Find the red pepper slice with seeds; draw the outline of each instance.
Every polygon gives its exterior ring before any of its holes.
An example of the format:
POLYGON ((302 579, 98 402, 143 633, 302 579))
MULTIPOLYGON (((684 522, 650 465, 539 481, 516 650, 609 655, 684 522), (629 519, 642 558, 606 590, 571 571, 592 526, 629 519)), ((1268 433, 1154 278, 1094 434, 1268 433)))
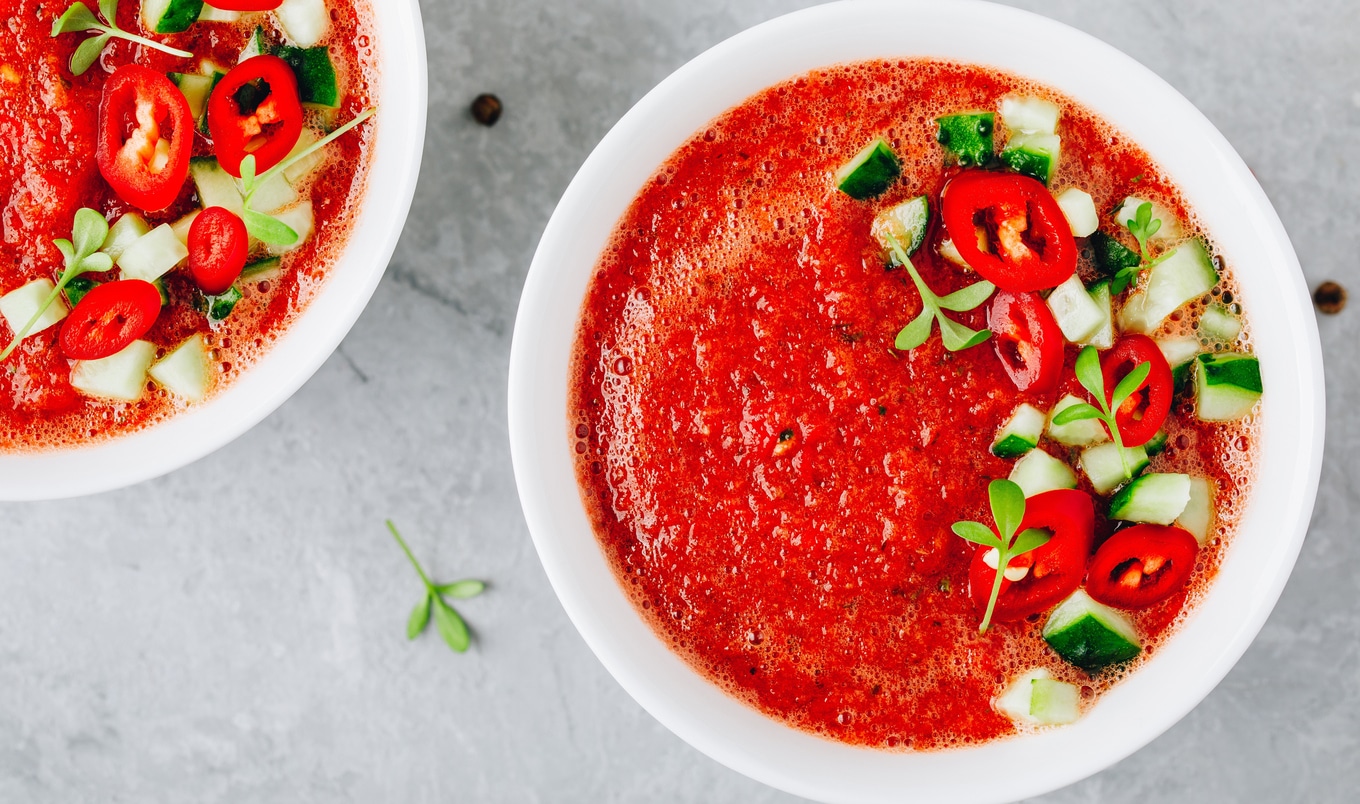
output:
POLYGON ((1125 609, 1139 609, 1149 607, 1170 597, 1186 586, 1194 570, 1199 546, 1194 536, 1181 528, 1147 524, 1127 528, 1114 534, 1096 552, 1090 564, 1086 589, 1091 598, 1107 605, 1125 609))
POLYGON ((117 68, 103 87, 99 115, 100 124, 96 150, 96 161, 101 174, 118 196, 129 204, 147 211, 162 211, 175 201, 186 179, 192 150, 194 125, 188 103, 183 94, 165 75, 136 64, 127 64, 117 68))
POLYGON ((1031 292, 1055 287, 1073 275, 1077 264, 1078 250, 1068 222, 1053 196, 1043 184, 1027 176, 970 169, 959 174, 944 187, 942 198, 942 219, 950 238, 967 264, 1000 289, 1015 292, 1031 292))
POLYGON ((1065 354, 1063 335, 1048 305, 1036 294, 999 290, 994 296, 988 310, 988 326, 994 333, 993 346, 1004 368, 1019 391, 1045 391, 1055 386, 1063 369, 1065 354))
POLYGON ((285 159, 297 143, 303 126, 303 115, 295 74, 287 62, 277 56, 259 55, 238 64, 214 88, 208 102, 208 125, 215 153, 222 169, 238 179, 241 175, 241 163, 247 155, 254 155, 257 176, 285 159))
POLYGON ((159 290, 152 283, 137 279, 124 279, 100 285, 88 292, 75 307, 65 321, 60 334, 61 349, 67 358, 79 360, 96 360, 116 354, 150 330, 161 310, 161 298, 159 290))
POLYGON ((1112 399, 1114 391, 1120 381, 1140 364, 1146 362, 1150 364, 1149 375, 1122 404, 1114 414, 1124 447, 1133 447, 1143 445, 1155 436, 1169 415, 1174 394, 1174 380, 1168 362, 1155 341, 1146 335, 1132 334, 1123 336, 1106 354, 1101 363, 1107 405, 1112 399))

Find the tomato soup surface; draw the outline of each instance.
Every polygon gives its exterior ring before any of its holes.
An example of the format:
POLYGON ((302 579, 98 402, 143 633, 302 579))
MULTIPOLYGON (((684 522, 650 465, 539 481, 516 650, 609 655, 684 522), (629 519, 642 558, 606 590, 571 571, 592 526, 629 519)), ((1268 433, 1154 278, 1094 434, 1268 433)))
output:
MULTIPOLYGON (((272 41, 287 41, 273 14, 245 13, 237 23, 196 23, 183 33, 155 36, 156 40, 195 54, 186 60, 114 37, 98 63, 82 75, 74 76, 67 65, 85 34, 50 35, 54 19, 70 4, 67 0, 13 0, 0 48, 0 294, 39 278, 55 278, 64 264, 53 240, 71 237, 75 211, 90 206, 112 222, 127 211, 143 212, 122 201, 102 179, 94 157, 103 85, 116 67, 134 62, 163 73, 198 72, 204 59, 226 70, 233 66, 258 25, 272 41)), ((195 285, 182 267, 163 277, 169 301, 146 336, 162 354, 196 332, 203 333, 215 366, 214 391, 226 387, 260 357, 313 298, 344 245, 362 197, 375 127, 370 123, 327 145, 324 164, 294 188, 302 199, 311 199, 316 231, 305 243, 282 257, 282 270, 274 279, 240 283, 244 297, 227 320, 211 324, 195 304, 195 285)), ((187 405, 151 383, 140 402, 120 404, 79 395, 70 386, 70 365, 57 344, 60 325, 26 338, 0 368, 0 451, 25 451, 71 445, 135 430, 169 417, 187 405)), ((376 45, 368 0, 325 0, 331 23, 319 44, 329 49, 342 99, 338 109, 309 109, 303 124, 322 135, 376 104, 376 45)), ((193 180, 187 180, 177 201, 164 211, 143 214, 151 227, 176 221, 198 207, 193 180)), ((141 33, 138 2, 120 2, 118 20, 124 31, 141 33)), ((194 156, 212 156, 211 142, 196 134, 194 156)), ((116 278, 117 271, 89 277, 96 280, 116 278)), ((14 334, 1 324, 6 345, 14 334)))
MULTIPOLYGON (((923 307, 905 271, 890 269, 869 228, 876 212, 918 194, 929 195, 934 209, 947 174, 933 119, 946 113, 995 108, 1006 93, 1036 95, 1059 103, 1063 156, 1050 187, 1082 186, 1105 211, 1136 190, 1177 213, 1188 233, 1205 235, 1171 182, 1140 149, 1088 111, 1052 90, 994 70, 935 61, 871 62, 822 69, 763 91, 720 116, 686 142, 651 178, 619 223, 598 264, 583 307, 572 371, 569 424, 580 487, 599 540, 621 583, 657 634, 701 673, 739 699, 794 727, 856 745, 917 750, 974 744, 1017 732, 991 702, 1011 677, 1038 664, 1080 687, 1084 707, 1144 659, 1091 677, 1046 650, 1040 616, 979 632, 980 614, 968 594, 968 567, 975 547, 949 531, 956 520, 991 521, 986 486, 1013 465, 988 451, 998 429, 1021 401, 1046 410, 1064 393, 1084 394, 1071 375, 1077 348, 1068 345, 1063 384, 1044 394, 1019 394, 990 344, 947 353, 937 333, 915 351, 896 351, 893 338, 923 307), (859 202, 835 190, 834 172, 869 140, 882 135, 903 161, 902 177, 880 198, 859 202)), ((1191 472, 1210 479, 1216 492, 1216 523, 1187 590, 1132 616, 1149 656, 1208 587, 1246 500, 1256 448, 1255 423, 1198 423, 1191 401, 1179 399, 1166 426, 1170 448, 1153 459, 1151 472, 1191 472)), ((914 260, 927 284, 941 296, 978 280, 938 258, 936 223, 914 260)), ((974 329, 986 328, 985 305, 957 318, 974 329)), ((1227 272, 1214 295, 1232 305, 1233 281, 1227 272)), ((1111 532, 1097 504, 1097 544, 1111 532)), ((1094 276, 1089 255, 1083 255, 1079 274, 1094 276)), ((1053 443, 1039 447, 1071 459, 1053 443)))

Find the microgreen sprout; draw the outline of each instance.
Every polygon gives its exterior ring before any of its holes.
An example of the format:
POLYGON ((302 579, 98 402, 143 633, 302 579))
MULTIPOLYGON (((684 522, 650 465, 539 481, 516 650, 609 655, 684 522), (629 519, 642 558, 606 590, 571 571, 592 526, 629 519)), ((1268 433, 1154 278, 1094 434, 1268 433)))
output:
POLYGON ((467 579, 445 584, 434 584, 419 563, 391 520, 386 520, 386 526, 414 567, 425 587, 425 594, 409 616, 407 627, 407 638, 413 640, 424 631, 432 615, 438 632, 445 643, 456 652, 464 652, 470 647, 471 639, 467 625, 462 618, 444 598, 466 599, 475 597, 483 592, 487 586, 482 581, 467 579))
POLYGON ((83 74, 97 61, 105 46, 111 38, 120 38, 158 50, 180 58, 190 58, 194 54, 122 30, 117 23, 118 0, 99 0, 100 12, 107 21, 105 25, 85 4, 76 0, 61 16, 54 21, 50 35, 54 37, 70 32, 97 32, 98 35, 87 39, 80 44, 73 53, 70 62, 71 73, 78 76, 83 74))
POLYGON ((85 273, 98 273, 111 270, 113 263, 108 254, 100 251, 108 234, 109 226, 105 217, 93 209, 81 208, 75 213, 72 236, 72 240, 60 239, 53 241, 64 257, 65 267, 54 287, 43 303, 0 354, 0 361, 7 359, 23 339, 27 337, 35 324, 56 300, 71 281, 85 273))
POLYGON ((990 481, 988 488, 989 500, 996 529, 975 521, 960 521, 953 524, 951 529, 956 535, 997 552, 996 573, 989 599, 979 631, 984 633, 989 627, 1005 574, 1011 560, 1046 544, 1052 536, 1044 529, 1031 528, 1020 531, 1026 508, 1024 493, 1016 483, 1003 479, 990 481))
POLYGON ((1107 401, 1103 375, 1096 347, 1086 346, 1076 360, 1075 371, 1078 381, 1095 399, 1099 407, 1086 403, 1078 403, 1063 410, 1053 418, 1053 424, 1061 426, 1080 420, 1096 419, 1102 422, 1108 430, 1117 447, 1125 477, 1131 479, 1132 473, 1117 421, 1117 413, 1122 405, 1138 390, 1150 374, 1151 362, 1142 362, 1120 380, 1107 401))
POLYGON ((268 245, 291 246, 299 240, 299 234, 286 224, 276 218, 253 209, 252 204, 255 193, 263 186, 295 164, 311 155, 373 116, 377 110, 375 106, 362 112, 349 122, 302 150, 287 157, 260 175, 256 176, 256 161, 253 154, 248 155, 242 160, 240 168, 243 197, 243 221, 250 236, 268 245))
POLYGON ((1115 294, 1122 293, 1126 288, 1135 283, 1143 272, 1150 269, 1165 257, 1153 259, 1148 242, 1162 228, 1162 220, 1152 216, 1152 203, 1144 202, 1137 207, 1133 218, 1122 222, 1138 242, 1139 248, 1139 255, 1130 255, 1130 259, 1140 259, 1139 263, 1122 268, 1116 274, 1111 284, 1111 292, 1115 294))
POLYGON ((951 352, 964 350, 985 342, 992 334, 989 330, 975 331, 947 317, 943 310, 959 312, 971 310, 985 302, 996 289, 989 281, 981 281, 942 297, 935 295, 921 277, 901 244, 894 235, 885 232, 894 260, 905 268, 912 279, 921 297, 923 309, 919 315, 897 334, 894 345, 898 350, 909 351, 923 344, 931 335, 933 321, 939 321, 943 345, 951 352))

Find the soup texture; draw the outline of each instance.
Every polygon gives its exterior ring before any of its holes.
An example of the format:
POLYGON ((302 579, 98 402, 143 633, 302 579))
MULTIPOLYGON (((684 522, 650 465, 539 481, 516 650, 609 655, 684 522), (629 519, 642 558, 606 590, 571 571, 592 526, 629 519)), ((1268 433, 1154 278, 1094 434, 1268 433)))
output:
MULTIPOLYGON (((942 189, 965 170, 939 137, 941 116, 999 109, 1008 97, 1056 103, 1061 151, 1046 187, 1055 195, 1072 186, 1090 195, 1103 232, 1137 253, 1140 244, 1114 212, 1132 195, 1153 204, 1165 228, 1152 254, 1195 240, 1213 244, 1174 184, 1136 145, 1074 101, 1046 87, 985 67, 926 60, 857 62, 823 69, 766 89, 712 121, 676 151, 639 192, 601 256, 583 304, 570 382, 569 436, 584 504, 618 580, 659 638, 714 684, 775 719, 834 740, 891 750, 925 750, 975 744, 1063 721, 1016 715, 1002 698, 1018 677, 1035 670, 1073 690, 1079 712, 1156 652, 1211 584, 1249 495, 1257 446, 1256 413, 1210 422, 1198 416, 1194 374, 1182 381, 1143 474, 1202 478, 1213 502, 1185 583, 1160 601, 1118 612, 1136 632, 1137 656, 1086 670, 1057 653, 1043 635, 1052 607, 980 630, 987 592, 969 588, 980 547, 950 530, 960 520, 992 524, 988 482, 1013 475, 1019 459, 993 454, 999 431, 1023 402, 1046 413, 1068 394, 1090 401, 1074 370, 1082 344, 1065 343, 1054 385, 1021 391, 1005 365, 999 339, 951 352, 936 330, 916 348, 896 349, 895 338, 924 308, 918 286, 873 232, 876 215, 914 197, 925 196, 932 214, 911 263, 940 298, 980 281, 978 274, 941 254, 949 237, 938 215, 942 189), (900 161, 900 175, 877 195, 858 199, 838 189, 838 170, 877 137, 900 161)), ((1165 317, 1148 334, 1161 341, 1192 342, 1202 354, 1246 354, 1251 343, 1230 268, 1215 254, 1218 282, 1165 317), (1230 314, 1240 328, 1230 337, 1207 334, 1201 321, 1209 308, 1230 314)), ((1059 443, 1046 432, 1035 448, 1063 463, 1095 511, 1090 553, 1130 526, 1109 516, 1113 490, 1097 493, 1083 469, 1083 445, 1059 443)), ((1077 277, 1091 286, 1105 274, 1089 237, 1078 237, 1077 277)), ((995 301, 946 315, 972 330, 986 330, 995 301)), ((1146 271, 1113 298, 1114 318, 1151 279, 1146 271)), ((996 158, 1009 132, 995 116, 996 151, 981 168, 1013 173, 996 158)), ((1156 574, 1151 560, 1143 561, 1144 582, 1156 574)))

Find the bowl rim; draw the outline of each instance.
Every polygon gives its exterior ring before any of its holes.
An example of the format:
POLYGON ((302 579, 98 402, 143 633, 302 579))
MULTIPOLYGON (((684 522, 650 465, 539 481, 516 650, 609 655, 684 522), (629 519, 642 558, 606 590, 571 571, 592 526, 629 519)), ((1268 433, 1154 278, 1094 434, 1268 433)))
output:
POLYGON ((1258 183, 1220 132, 1175 89, 1130 57, 1089 35, 1033 13, 974 0, 848 0, 789 13, 739 33, 684 64, 639 101, 598 144, 566 190, 543 235, 528 274, 515 326, 508 383, 509 432, 513 465, 526 521, 547 575, 570 619, 606 668, 639 704, 677 735, 720 763, 786 792, 826 801, 898 801, 950 796, 952 800, 986 802, 1025 798, 1064 786, 1105 768, 1151 741, 1191 710, 1218 683, 1248 647, 1281 593, 1306 533, 1321 469, 1325 408, 1320 341, 1302 272, 1283 226, 1258 183), (1266 385, 1257 483, 1238 534, 1206 598, 1142 669, 1110 691, 1078 724, 965 749, 918 754, 881 752, 838 744, 783 726, 721 692, 672 654, 624 597, 586 519, 572 467, 566 410, 567 369, 583 290, 615 221, 667 155, 707 122, 754 92, 817 66, 891 56, 934 56, 986 64, 1031 78, 1076 99, 1140 144, 1173 179, 1235 267, 1266 385), (1040 51, 1024 44, 1037 41, 1056 43, 1040 51), (980 758, 992 772, 975 773, 980 758))
POLYGON ((291 397, 333 353, 367 305, 391 259, 413 199, 422 160, 428 98, 428 82, 424 34, 417 0, 394 2, 369 0, 374 22, 379 107, 368 175, 350 237, 315 297, 260 358, 227 387, 200 404, 179 411, 166 420, 137 431, 73 447, 0 454, 0 501, 33 501, 74 497, 117 489, 163 475, 212 453, 252 428, 291 397))

